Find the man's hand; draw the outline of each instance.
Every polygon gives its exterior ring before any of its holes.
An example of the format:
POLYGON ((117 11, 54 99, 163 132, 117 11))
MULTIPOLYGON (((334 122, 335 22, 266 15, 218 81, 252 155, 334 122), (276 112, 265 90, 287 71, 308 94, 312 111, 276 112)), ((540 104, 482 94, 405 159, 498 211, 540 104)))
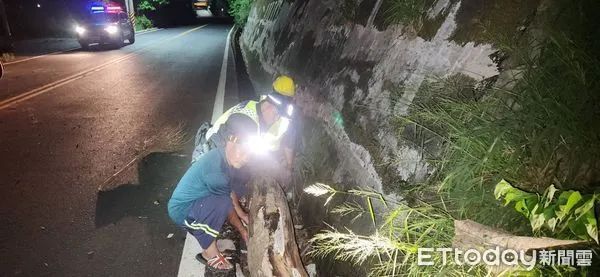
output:
POLYGON ((242 229, 241 231, 240 229, 240 234, 246 244, 247 245, 248 245, 249 239, 249 234, 247 230, 246 229, 242 229))
POLYGON ((235 212, 240 219, 244 221, 245 218, 246 225, 248 222, 248 217, 247 213, 245 213, 241 207, 239 200, 239 199, 236 193, 232 191, 230 195, 232 199, 232 202, 235 212))

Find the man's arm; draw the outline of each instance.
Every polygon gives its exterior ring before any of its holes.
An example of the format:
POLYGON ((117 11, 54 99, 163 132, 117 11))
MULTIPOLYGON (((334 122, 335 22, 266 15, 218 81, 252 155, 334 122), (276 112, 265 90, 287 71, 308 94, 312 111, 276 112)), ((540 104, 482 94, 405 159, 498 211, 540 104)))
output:
POLYGON ((235 212, 240 219, 246 224, 248 224, 249 220, 248 218, 248 214, 241 208, 238 196, 237 195, 233 190, 230 195, 231 196, 233 205, 235 212))

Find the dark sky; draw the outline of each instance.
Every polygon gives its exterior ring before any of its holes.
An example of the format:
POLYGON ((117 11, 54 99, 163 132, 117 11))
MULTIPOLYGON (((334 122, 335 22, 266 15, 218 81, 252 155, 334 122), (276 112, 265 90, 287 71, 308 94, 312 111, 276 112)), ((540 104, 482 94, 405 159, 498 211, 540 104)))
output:
MULTIPOLYGON (((85 9, 88 4, 101 2, 100 1, 86 0, 4 0, 5 6, 9 9, 21 9, 30 11, 38 9, 41 10, 50 10, 54 11, 59 10, 63 10, 67 9, 71 12, 78 12, 85 9), (40 3, 40 8, 36 7, 40 3)), ((187 2, 191 2, 191 0, 170 0, 170 2, 180 2, 178 3, 187 2)), ((112 2, 118 3, 124 7, 124 0, 112 0, 112 2)), ((134 0, 134 2, 137 6, 138 0, 134 0)))
MULTIPOLYGON (((101 1, 79 0, 4 0, 9 23, 13 36, 17 38, 25 38, 51 36, 72 36, 74 26, 81 17, 87 14, 89 5, 101 1)), ((195 18, 195 14, 191 7, 191 0, 170 0, 170 4, 156 11, 144 13, 154 22, 155 26, 164 27, 191 24, 195 18)), ((124 0, 111 0, 124 7, 124 0)), ((138 4, 139 0, 134 0, 134 4, 138 4)))

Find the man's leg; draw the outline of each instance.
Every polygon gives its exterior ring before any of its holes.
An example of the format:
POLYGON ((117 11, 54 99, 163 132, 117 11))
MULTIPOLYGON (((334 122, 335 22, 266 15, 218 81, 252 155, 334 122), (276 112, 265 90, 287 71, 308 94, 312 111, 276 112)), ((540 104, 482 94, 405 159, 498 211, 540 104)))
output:
MULTIPOLYGON (((216 244, 216 239, 224 223, 228 218, 229 213, 233 210, 231 199, 228 195, 223 196, 210 195, 195 201, 184 223, 187 231, 191 233, 196 238, 203 249, 202 256, 205 260, 209 260, 220 254, 216 244)), ((228 269, 232 267, 230 263, 226 261, 216 268, 223 269, 228 269)))
MULTIPOLYGON (((220 252, 217 246, 217 242, 215 238, 212 242, 201 254, 203 258, 207 261, 216 256, 220 254, 220 252)), ((214 266, 218 269, 231 269, 233 266, 225 259, 223 263, 214 266)))

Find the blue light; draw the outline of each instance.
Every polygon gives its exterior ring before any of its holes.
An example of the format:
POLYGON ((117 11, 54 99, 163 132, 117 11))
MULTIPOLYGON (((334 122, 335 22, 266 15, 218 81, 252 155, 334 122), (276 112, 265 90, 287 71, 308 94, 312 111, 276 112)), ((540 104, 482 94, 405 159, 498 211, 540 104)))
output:
POLYGON ((104 7, 102 6, 92 6, 91 9, 91 11, 99 12, 99 11, 103 12, 104 11, 104 7))

